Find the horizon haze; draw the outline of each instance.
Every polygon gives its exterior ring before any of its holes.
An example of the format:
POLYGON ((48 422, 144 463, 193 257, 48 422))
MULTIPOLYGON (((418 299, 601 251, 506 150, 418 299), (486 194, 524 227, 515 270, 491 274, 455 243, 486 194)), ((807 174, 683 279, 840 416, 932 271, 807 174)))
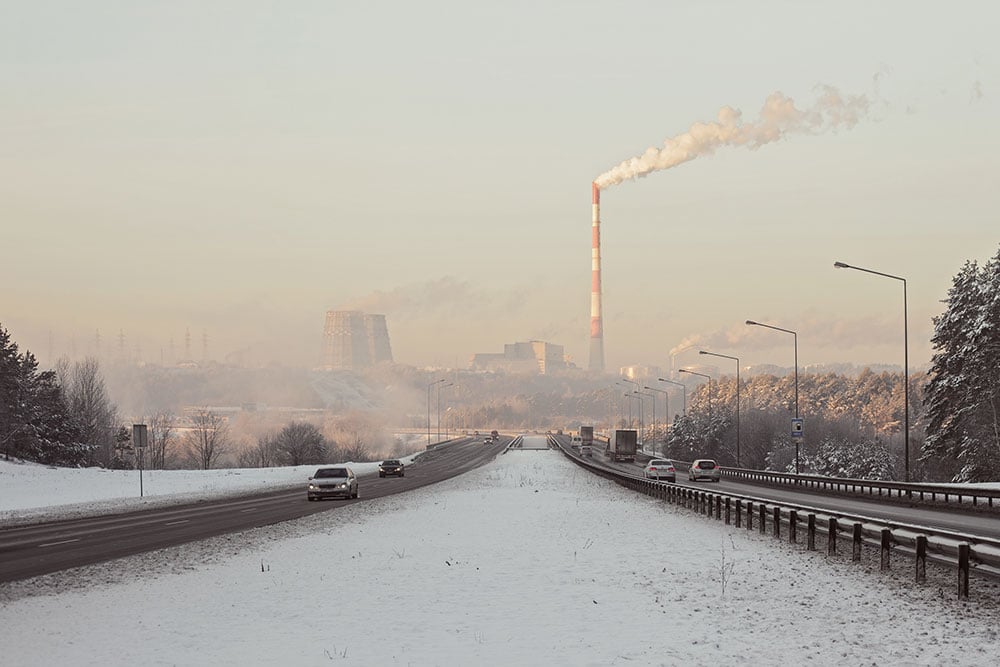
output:
POLYGON ((995 255, 1000 164, 1000 47, 994 35, 1000 12, 994 3, 972 2, 951 10, 894 2, 831 5, 662 3, 514 3, 485 7, 452 0, 355 6, 312 2, 286 7, 262 0, 144 5, 97 0, 83 5, 47 2, 11 5, 0 25, 0 84, 12 93, 0 112, 0 193, 3 203, 0 322, 46 365, 61 355, 78 357, 123 347, 129 357, 157 363, 190 347, 193 357, 237 364, 318 365, 326 310, 357 309, 386 316, 395 361, 419 367, 465 368, 474 353, 501 351, 505 343, 535 339, 561 344, 572 362, 585 369, 589 343, 591 182, 619 165, 647 157, 659 166, 640 179, 625 177, 601 194, 605 357, 609 374, 626 365, 696 365, 699 348, 739 356, 743 365, 792 365, 789 337, 743 324, 747 318, 798 331, 799 364, 903 365, 903 297, 899 282, 832 267, 836 260, 907 278, 910 368, 930 363, 932 324, 961 265, 995 255), (831 90, 851 102, 857 117, 814 115, 829 108, 831 90), (714 128, 722 133, 694 149, 687 137, 704 138, 714 128))

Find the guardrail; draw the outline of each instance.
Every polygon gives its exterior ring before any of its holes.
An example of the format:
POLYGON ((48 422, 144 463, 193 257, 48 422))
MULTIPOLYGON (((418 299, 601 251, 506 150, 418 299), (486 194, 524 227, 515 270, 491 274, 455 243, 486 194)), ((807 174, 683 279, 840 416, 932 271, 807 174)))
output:
POLYGON ((561 446, 556 443, 567 457, 576 464, 598 475, 631 489, 689 509, 720 521, 750 530, 755 528, 764 534, 770 531, 775 540, 787 536, 789 543, 798 543, 799 528, 804 529, 806 550, 815 550, 818 533, 826 536, 828 555, 836 555, 840 539, 851 539, 852 561, 861 561, 861 548, 865 544, 877 547, 880 552, 880 566, 883 571, 889 569, 893 549, 913 556, 916 582, 923 582, 926 578, 926 564, 928 560, 956 566, 958 575, 958 597, 967 598, 969 594, 969 577, 972 572, 1000 579, 1000 540, 969 534, 796 504, 751 496, 698 489, 666 482, 656 481, 606 468, 571 455, 561 446))
MULTIPOLYGON (((941 502, 979 509, 1000 509, 1000 489, 980 488, 956 485, 888 481, 830 477, 815 475, 786 473, 729 467, 721 467, 723 476, 730 479, 778 487, 785 486, 863 496, 910 503, 917 502, 941 502)), ((679 470, 689 467, 691 463, 668 457, 661 457, 673 461, 679 470)), ((643 454, 641 458, 647 458, 649 454, 643 454)))
POLYGON ((746 469, 722 467, 722 474, 729 478, 780 486, 789 486, 877 496, 902 498, 913 499, 950 502, 954 501, 960 504, 971 502, 974 507, 984 504, 993 509, 995 499, 1000 499, 1000 489, 992 489, 930 484, 828 477, 812 475, 803 475, 746 469))

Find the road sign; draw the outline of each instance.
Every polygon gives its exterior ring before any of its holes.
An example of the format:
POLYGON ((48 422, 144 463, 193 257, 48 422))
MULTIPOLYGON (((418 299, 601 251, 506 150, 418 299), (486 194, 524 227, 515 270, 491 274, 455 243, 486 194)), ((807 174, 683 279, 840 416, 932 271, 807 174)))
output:
POLYGON ((137 448, 142 448, 147 446, 148 440, 147 425, 143 424, 133 424, 132 431, 133 445, 137 448))
POLYGON ((804 437, 804 418, 792 418, 791 423, 791 437, 800 439, 804 437))

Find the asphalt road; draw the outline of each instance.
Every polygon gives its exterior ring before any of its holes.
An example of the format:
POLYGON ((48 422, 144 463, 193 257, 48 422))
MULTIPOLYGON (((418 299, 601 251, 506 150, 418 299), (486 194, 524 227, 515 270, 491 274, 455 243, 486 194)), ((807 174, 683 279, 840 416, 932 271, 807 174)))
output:
POLYGON ((306 497, 306 479, 299 487, 252 496, 243 496, 166 508, 0 529, 0 582, 13 581, 126 556, 298 518, 375 498, 408 491, 456 476, 482 465, 502 451, 509 439, 501 438, 498 443, 485 446, 479 438, 463 440, 426 452, 406 468, 404 477, 379 478, 377 473, 359 477, 359 499, 309 502, 306 497))
MULTIPOLYGON (((873 498, 869 500, 862 496, 853 497, 832 494, 810 489, 799 490, 787 487, 772 487, 723 479, 717 483, 706 481, 688 482, 686 469, 678 469, 676 484, 711 491, 715 491, 858 515, 926 527, 972 534, 1000 540, 1000 517, 995 513, 972 513, 965 511, 954 511, 943 508, 930 508, 915 504, 909 506, 893 502, 880 502, 873 498)), ((610 468, 641 476, 643 464, 609 463, 600 451, 596 450, 591 462, 610 468)))

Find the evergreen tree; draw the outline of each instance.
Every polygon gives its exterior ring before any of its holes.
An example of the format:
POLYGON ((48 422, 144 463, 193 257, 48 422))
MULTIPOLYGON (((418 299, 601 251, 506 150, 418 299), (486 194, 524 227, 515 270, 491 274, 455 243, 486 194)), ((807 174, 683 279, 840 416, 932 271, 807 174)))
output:
POLYGON ((37 359, 30 351, 20 352, 7 331, 0 325, 0 442, 5 458, 17 457, 44 463, 62 465, 78 465, 88 456, 88 448, 82 444, 77 424, 69 412, 55 373, 51 371, 39 372, 37 359))
POLYGON ((935 349, 925 400, 928 418, 927 437, 923 447, 923 459, 950 459, 958 462, 959 468, 955 476, 955 481, 990 481, 1000 479, 1000 250, 982 269, 974 262, 968 262, 954 279, 948 295, 946 312, 934 319, 935 331, 932 341, 935 349))

